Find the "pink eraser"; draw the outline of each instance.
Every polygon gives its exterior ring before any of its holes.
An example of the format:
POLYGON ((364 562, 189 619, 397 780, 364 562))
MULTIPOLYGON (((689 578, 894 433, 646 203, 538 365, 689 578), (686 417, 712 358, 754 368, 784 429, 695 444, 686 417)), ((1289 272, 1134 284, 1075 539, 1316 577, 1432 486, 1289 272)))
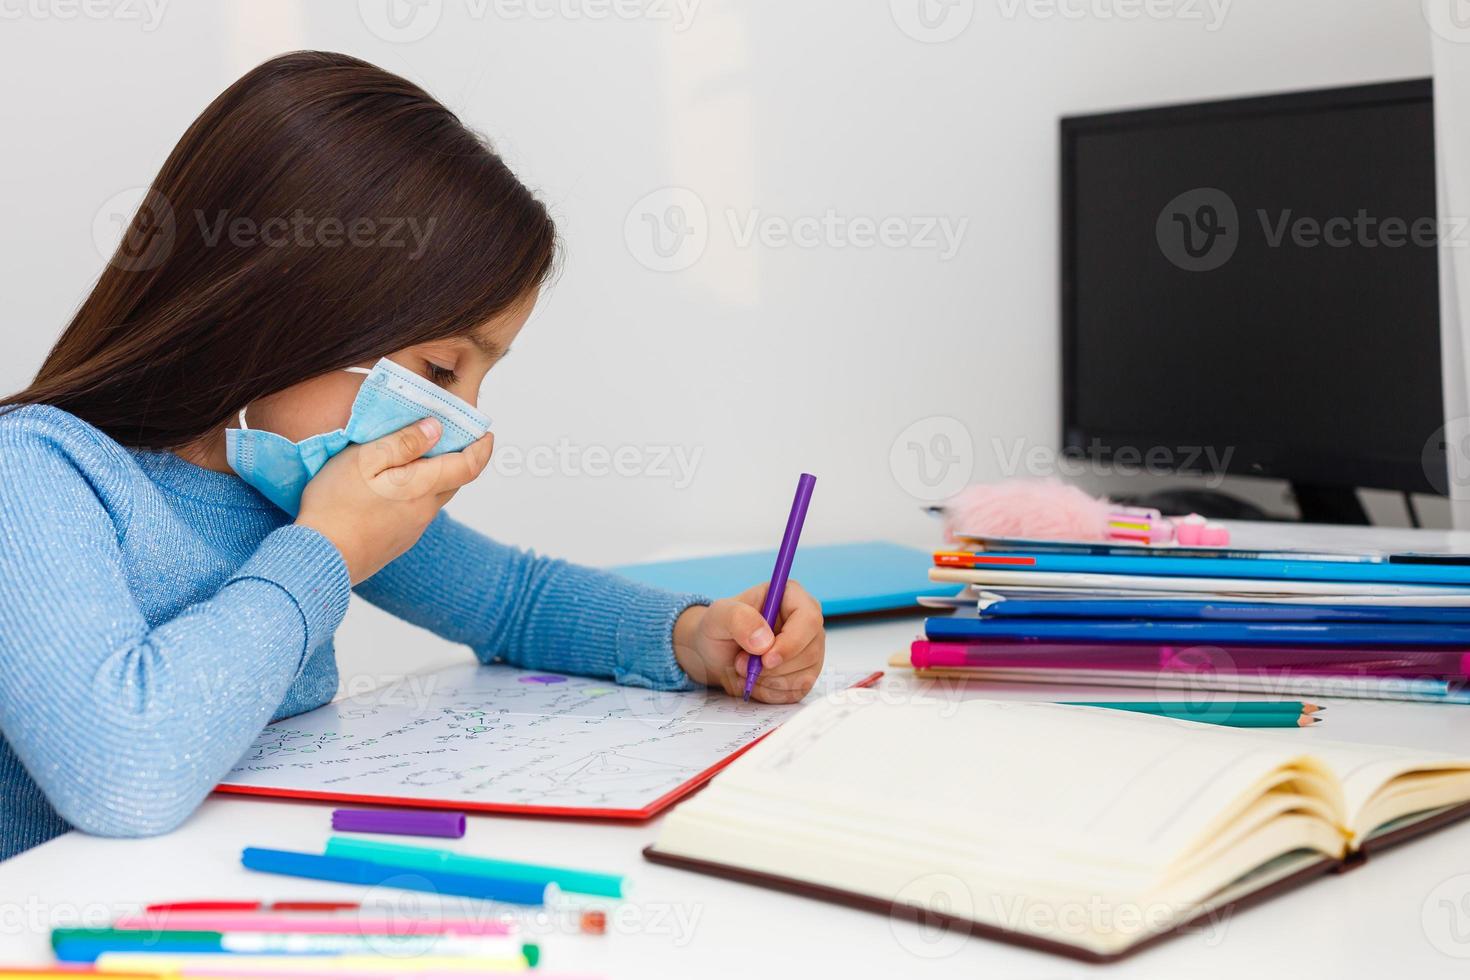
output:
POLYGON ((1200 544, 1213 547, 1219 547, 1228 546, 1230 542, 1230 531, 1225 527, 1217 523, 1208 523, 1201 529, 1200 544))
POLYGON ((1181 545, 1192 546, 1202 545, 1202 533, 1206 524, 1206 520, 1197 514, 1191 514, 1183 518, 1177 519, 1174 523, 1177 543, 1181 545))

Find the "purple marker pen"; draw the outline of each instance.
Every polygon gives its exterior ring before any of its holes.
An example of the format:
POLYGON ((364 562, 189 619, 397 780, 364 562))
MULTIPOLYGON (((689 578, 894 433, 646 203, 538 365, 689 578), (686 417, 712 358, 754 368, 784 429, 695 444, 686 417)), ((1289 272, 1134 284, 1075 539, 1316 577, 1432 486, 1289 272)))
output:
POLYGON ((465 835, 466 818, 465 813, 450 811, 372 810, 338 809, 331 814, 333 830, 372 833, 460 838, 465 835))
MULTIPOLYGON (((791 510, 778 553, 766 597, 762 607, 762 614, 774 634, 787 582, 789 578, 802 528, 814 487, 816 477, 804 472, 799 479, 791 510)), ((743 696, 743 701, 748 701, 762 669, 762 662, 759 656, 749 656, 743 696)))

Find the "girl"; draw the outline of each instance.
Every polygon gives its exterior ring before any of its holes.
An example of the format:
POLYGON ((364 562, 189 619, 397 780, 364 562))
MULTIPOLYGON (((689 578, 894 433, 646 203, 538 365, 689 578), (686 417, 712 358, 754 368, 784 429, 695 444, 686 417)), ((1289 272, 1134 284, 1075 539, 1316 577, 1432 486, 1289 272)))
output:
POLYGON ((487 467, 494 438, 474 405, 481 382, 524 325, 555 259, 555 231, 544 207, 452 113, 410 82, 341 54, 301 53, 270 60, 232 85, 192 124, 168 159, 113 258, 29 386, 0 405, 0 859, 73 828, 114 837, 163 833, 182 822, 270 721, 327 703, 338 686, 332 639, 354 590, 373 604, 471 648, 480 660, 593 675, 665 690, 712 684, 738 695, 749 653, 765 658, 755 697, 776 703, 800 699, 813 685, 825 652, 820 607, 792 582, 775 636, 758 613, 763 586, 712 604, 499 545, 440 513, 446 501, 487 467))

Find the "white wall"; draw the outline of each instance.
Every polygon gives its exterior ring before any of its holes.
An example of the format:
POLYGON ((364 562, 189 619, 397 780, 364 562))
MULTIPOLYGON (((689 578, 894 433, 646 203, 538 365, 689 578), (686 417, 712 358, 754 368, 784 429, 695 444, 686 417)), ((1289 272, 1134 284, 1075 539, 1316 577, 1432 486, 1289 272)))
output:
MULTIPOLYGON (((676 488, 668 478, 493 475, 459 496, 452 510, 501 538, 598 564, 723 546, 772 547, 799 469, 820 476, 808 541, 884 537, 927 545, 934 531, 910 490, 923 488, 907 443, 942 448, 934 436, 952 435, 952 480, 1001 476, 992 443, 1052 446, 1057 442, 1056 117, 1091 110, 1429 74, 1429 37, 1416 0, 1149 0, 1164 17, 1104 17, 1145 7, 1139 0, 1059 0, 987 0, 442 0, 424 0, 416 27, 438 23, 422 40, 395 44, 372 33, 386 2, 178 1, 132 0, 98 17, 77 12, 77 0, 0 0, 0 126, 7 151, 0 169, 0 264, 7 285, 0 337, 0 388, 14 390, 27 380, 102 264, 93 242, 94 218, 115 193, 147 182, 191 117, 230 80, 265 56, 303 46, 347 51, 419 80, 486 134, 552 205, 567 245, 566 271, 483 394, 503 453, 541 445, 675 447, 699 457, 692 484, 676 488), (756 213, 789 224, 831 212, 846 219, 893 219, 916 231, 930 220, 965 230, 952 257, 926 247, 802 247, 739 242, 734 230, 756 213), (655 271, 643 216, 692 197, 647 194, 684 187, 708 216, 704 254, 682 272, 655 271), (914 17, 918 3, 948 18, 929 31, 914 17)), ((355 608, 342 645, 376 663, 408 635, 355 608)))
MULTIPOLYGON (((1446 400, 1447 490, 1453 509, 1456 528, 1470 527, 1470 257, 1463 248, 1440 249, 1441 306, 1443 329, 1443 372, 1446 400)), ((1470 25, 1444 18, 1436 20, 1433 41, 1436 109, 1436 148, 1438 160, 1438 203, 1441 220, 1449 227, 1455 216, 1465 214, 1470 203, 1470 131, 1465 122, 1470 103, 1470 25)))

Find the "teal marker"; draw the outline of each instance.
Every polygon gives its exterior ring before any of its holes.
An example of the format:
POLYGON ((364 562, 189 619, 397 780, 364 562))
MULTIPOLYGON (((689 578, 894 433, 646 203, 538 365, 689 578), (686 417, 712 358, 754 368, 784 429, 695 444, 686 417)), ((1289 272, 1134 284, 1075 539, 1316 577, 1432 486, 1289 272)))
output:
POLYGON ((461 854, 444 850, 370 840, 334 836, 329 838, 325 851, 327 856, 349 858, 422 871, 438 871, 473 876, 487 876, 503 879, 544 884, 554 883, 563 892, 618 898, 626 898, 626 882, 622 876, 548 866, 535 865, 461 854))

